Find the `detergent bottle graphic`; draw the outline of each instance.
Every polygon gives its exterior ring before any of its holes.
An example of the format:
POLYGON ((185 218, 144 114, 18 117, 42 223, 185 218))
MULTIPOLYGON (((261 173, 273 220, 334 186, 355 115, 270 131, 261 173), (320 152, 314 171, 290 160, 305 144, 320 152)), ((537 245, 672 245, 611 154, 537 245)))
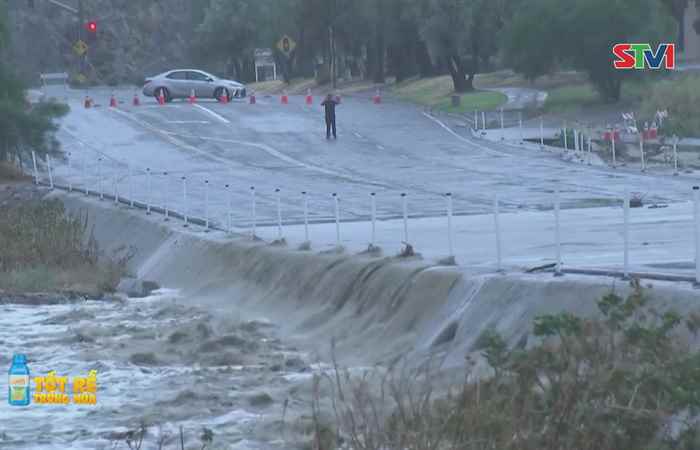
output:
POLYGON ((26 406, 30 404, 30 382, 29 369, 27 365, 27 359, 25 354, 14 354, 13 357, 12 364, 9 370, 9 392, 8 401, 11 406, 26 406))

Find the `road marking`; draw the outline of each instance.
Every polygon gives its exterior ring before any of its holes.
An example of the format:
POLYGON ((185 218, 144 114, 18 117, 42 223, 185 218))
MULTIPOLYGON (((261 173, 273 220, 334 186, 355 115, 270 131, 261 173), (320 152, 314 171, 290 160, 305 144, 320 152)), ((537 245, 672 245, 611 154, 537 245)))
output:
POLYGON ((386 148, 381 145, 376 145, 376 147, 380 150, 386 150, 384 149, 386 148))
POLYGON ((208 124, 212 122, 208 121, 188 120, 175 120, 171 121, 166 121, 166 123, 173 124, 208 124))
POLYGON ((205 141, 227 143, 242 145, 260 149, 274 157, 290 164, 336 177, 339 177, 356 181, 366 182, 367 181, 351 178, 345 174, 318 166, 306 163, 291 157, 267 145, 259 143, 253 142, 211 137, 207 137, 171 132, 163 131, 163 133, 174 136, 196 139, 200 139, 205 141))
POLYGON ((437 124, 454 136, 458 139, 473 146, 486 152, 493 155, 504 156, 510 156, 509 154, 501 152, 496 151, 479 144, 468 139, 462 136, 453 130, 443 122, 431 115, 423 111, 423 115, 437 124))
POLYGON ((198 104, 194 104, 195 107, 209 114, 210 115, 223 123, 230 124, 230 121, 224 117, 217 113, 213 111, 198 104))
POLYGON ((363 139, 363 136, 358 132, 354 132, 355 136, 359 138, 359 139, 363 139))
POLYGON ((235 161, 224 159, 226 158, 221 158, 186 143, 176 138, 174 134, 158 128, 145 121, 139 119, 133 115, 116 108, 112 108, 108 110, 120 115, 159 135, 169 142, 179 147, 192 151, 209 158, 212 160, 220 162, 226 165, 232 165, 235 161))
POLYGON ((190 150, 214 160, 230 165, 233 161, 218 157, 182 141, 176 137, 199 139, 207 141, 230 143, 247 146, 260 149, 274 157, 291 164, 314 171, 355 182, 370 184, 379 184, 376 182, 370 181, 349 176, 349 175, 299 161, 267 145, 253 142, 199 136, 166 131, 158 128, 145 121, 141 120, 126 112, 115 108, 109 110, 121 115, 154 132, 173 144, 179 147, 190 150))

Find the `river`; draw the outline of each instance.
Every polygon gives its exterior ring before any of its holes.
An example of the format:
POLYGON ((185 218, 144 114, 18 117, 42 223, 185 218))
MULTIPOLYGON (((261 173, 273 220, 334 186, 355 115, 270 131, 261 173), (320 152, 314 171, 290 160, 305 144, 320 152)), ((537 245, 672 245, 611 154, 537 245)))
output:
POLYGON ((26 353, 32 377, 46 375, 53 370, 59 376, 86 376, 90 370, 97 370, 97 405, 44 405, 34 403, 27 407, 10 406, 4 396, 0 409, 0 448, 42 450, 129 448, 125 437, 130 430, 137 430, 142 422, 147 425, 142 449, 157 449, 162 438, 164 449, 180 449, 180 426, 183 430, 186 448, 201 448, 205 427, 214 434, 206 449, 261 449, 294 448, 308 441, 308 425, 300 413, 292 420, 289 410, 308 411, 306 389, 313 374, 308 363, 310 356, 297 351, 276 337, 276 327, 264 318, 241 320, 239 313, 222 314, 191 306, 175 290, 160 290, 150 297, 142 299, 117 299, 53 305, 22 305, 9 302, 0 306, 0 365, 9 368, 13 353, 26 353))

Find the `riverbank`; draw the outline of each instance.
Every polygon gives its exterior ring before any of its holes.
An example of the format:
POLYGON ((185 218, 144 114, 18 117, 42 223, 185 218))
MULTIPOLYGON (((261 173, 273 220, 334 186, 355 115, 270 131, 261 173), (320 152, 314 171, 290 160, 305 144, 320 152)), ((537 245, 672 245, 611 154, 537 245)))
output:
POLYGON ((0 256, 0 301, 19 295, 27 301, 35 293, 34 303, 42 303, 43 293, 52 292, 58 297, 70 300, 76 298, 100 298, 115 291, 121 278, 125 275, 125 260, 129 253, 107 255, 102 253, 94 239, 90 239, 91 231, 86 213, 81 210, 67 215, 61 202, 44 200, 49 189, 33 184, 30 179, 10 170, 3 170, 0 180, 0 256))
MULTIPOLYGON (((104 407, 98 416, 72 406, 62 411, 76 416, 53 427, 51 443, 40 448, 64 448, 67 441, 75 448, 93 448, 137 434, 145 422, 145 442, 155 445, 163 434, 176 449, 180 424, 185 428, 187 448, 193 447, 205 427, 215 434, 215 448, 235 449, 310 448, 312 440, 333 438, 337 430, 333 424, 334 366, 337 362, 343 385, 353 385, 345 375, 370 373, 373 380, 391 367, 403 367, 407 375, 424 362, 433 361, 438 372, 465 377, 467 355, 474 360, 476 372, 487 375, 491 369, 482 354, 485 336, 501 335, 503 349, 531 348, 540 338, 532 338, 533 322, 539 316, 569 313, 585 318, 599 314, 598 301, 613 290, 623 296, 635 292, 635 286, 609 278, 516 273, 477 275, 464 268, 440 267, 418 259, 299 251, 246 237, 163 222, 161 217, 75 194, 55 192, 48 197, 62 202, 68 212, 87 211, 96 242, 108 253, 126 246, 135 249, 126 266, 135 276, 151 279, 168 288, 144 299, 99 306, 90 301, 67 310, 38 311, 39 316, 51 316, 43 325, 57 328, 36 328, 37 335, 12 346, 38 352, 32 365, 42 371, 58 366, 62 374, 96 369, 102 374, 100 392, 104 407), (92 431, 75 431, 81 417, 99 421, 92 431), (64 339, 73 339, 62 354, 57 346, 51 356, 39 346, 65 344, 64 339), (54 315, 71 314, 57 325, 54 315)), ((641 283, 656 311, 672 308, 685 314, 697 308, 697 291, 682 283, 641 283)), ((29 312, 18 305, 4 319, 20 325, 29 312)), ((16 439, 29 431, 25 426, 11 436, 17 448, 28 448, 16 439)), ((49 416, 44 414, 37 423, 48 424, 49 416)), ((33 325, 18 330, 24 337, 33 325)), ((364 396, 362 389, 347 394, 364 396)))

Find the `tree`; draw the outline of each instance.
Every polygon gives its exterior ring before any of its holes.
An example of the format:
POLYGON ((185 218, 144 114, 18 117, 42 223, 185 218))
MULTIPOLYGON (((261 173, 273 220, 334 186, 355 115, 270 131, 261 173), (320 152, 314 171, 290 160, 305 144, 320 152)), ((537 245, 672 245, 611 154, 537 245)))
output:
POLYGON ((226 58, 231 58, 235 76, 243 80, 252 79, 252 67, 253 53, 256 46, 261 44, 263 31, 272 28, 269 24, 273 17, 273 9, 275 5, 272 0, 212 0, 205 12, 203 21, 196 29, 196 50, 202 59, 212 61, 218 61, 222 64, 227 64, 226 58))
POLYGON ((553 50, 554 44, 567 31, 562 28, 564 24, 559 18, 565 13, 566 7, 561 0, 542 0, 533 2, 518 12, 517 19, 513 20, 507 30, 507 37, 504 43, 504 50, 509 64, 515 71, 531 81, 542 75, 553 72, 556 66, 559 53, 553 50))
POLYGON ((615 102, 620 100, 622 81, 640 75, 635 71, 618 71, 613 68, 611 48, 614 44, 628 42, 647 42, 654 45, 667 40, 674 30, 673 20, 667 10, 656 0, 534 0, 522 4, 511 25, 506 40, 506 53, 509 60, 513 61, 515 70, 531 79, 549 73, 561 63, 586 72, 590 80, 605 100, 615 102))
POLYGON ((504 2, 491 0, 428 0, 427 16, 423 22, 422 35, 435 58, 442 61, 452 77, 455 91, 460 93, 474 89, 473 82, 475 75, 479 72, 481 64, 495 54, 498 34, 503 23, 502 16, 504 2))
POLYGON ((40 156, 50 151, 55 150, 57 146, 51 137, 51 133, 57 129, 53 119, 65 114, 68 110, 67 106, 52 102, 43 102, 35 106, 27 105, 25 98, 25 87, 4 63, 6 59, 4 53, 9 40, 4 3, 0 3, 0 118, 0 161, 18 159, 21 163, 23 158, 32 150, 38 152, 40 156))
MULTIPOLYGON (((694 2, 697 7, 700 8, 700 0, 660 0, 668 9, 669 13, 673 16, 677 23, 679 31, 677 41, 680 50, 683 52, 684 48, 685 34, 691 31, 685 29, 684 19, 687 9, 691 2, 694 2)), ((694 31, 700 35, 700 19, 697 19, 693 24, 694 31)))

